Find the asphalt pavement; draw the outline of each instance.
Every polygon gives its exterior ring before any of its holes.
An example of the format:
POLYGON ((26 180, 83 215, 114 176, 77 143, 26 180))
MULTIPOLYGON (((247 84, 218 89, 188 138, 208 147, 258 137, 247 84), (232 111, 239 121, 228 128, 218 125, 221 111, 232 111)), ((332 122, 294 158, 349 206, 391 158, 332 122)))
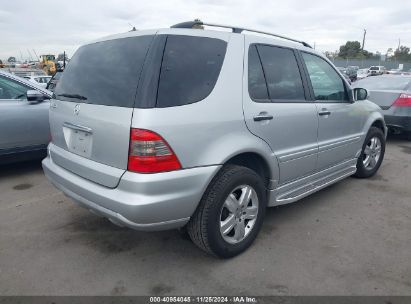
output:
POLYGON ((0 166, 0 295, 266 295, 411 295, 411 142, 400 138, 389 138, 385 159, 378 174, 370 179, 348 178, 296 203, 269 209, 261 232, 253 246, 240 256, 227 260, 220 260, 205 254, 177 231, 140 232, 118 227, 78 206, 51 185, 44 176, 39 161, 4 166, 0 166))

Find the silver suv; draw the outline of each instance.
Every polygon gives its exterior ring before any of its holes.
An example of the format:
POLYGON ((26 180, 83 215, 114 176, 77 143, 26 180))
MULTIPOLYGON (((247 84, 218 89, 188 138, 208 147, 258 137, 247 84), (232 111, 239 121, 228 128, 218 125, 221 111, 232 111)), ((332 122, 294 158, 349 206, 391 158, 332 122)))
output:
POLYGON ((328 60, 303 42, 273 34, 259 35, 243 35, 245 29, 233 28, 231 32, 200 29, 206 24, 196 21, 176 25, 169 29, 130 32, 101 39, 80 47, 69 64, 56 87, 50 107, 51 142, 43 166, 45 173, 54 185, 81 205, 119 225, 139 230, 159 230, 185 227, 196 245, 209 253, 222 257, 234 256, 249 247, 259 232, 266 208, 296 201, 348 176, 369 177, 377 171, 384 157, 386 127, 378 106, 366 100, 367 92, 363 89, 352 89, 344 78, 328 60))

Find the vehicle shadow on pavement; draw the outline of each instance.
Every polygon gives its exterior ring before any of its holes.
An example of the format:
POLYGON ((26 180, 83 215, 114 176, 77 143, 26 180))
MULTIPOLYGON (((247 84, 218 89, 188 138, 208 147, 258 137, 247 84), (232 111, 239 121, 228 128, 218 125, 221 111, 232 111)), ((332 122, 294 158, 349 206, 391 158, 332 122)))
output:
MULTIPOLYGON (((70 208, 68 222, 58 228, 64 236, 63 239, 64 244, 69 243, 87 247, 86 249, 105 256, 124 255, 139 259, 147 259, 148 256, 153 257, 162 257, 166 251, 168 256, 172 256, 189 260, 203 260, 204 263, 220 263, 228 260, 217 259, 205 253, 194 245, 186 234, 177 230, 154 232, 143 232, 137 231, 124 227, 120 227, 110 222, 108 219, 97 216, 82 208, 77 206, 72 206, 75 208, 70 208)), ((281 232, 284 221, 293 221, 302 217, 311 209, 317 209, 327 203, 326 198, 334 195, 335 188, 342 188, 347 187, 346 180, 335 184, 296 203, 276 207, 267 209, 265 218, 260 235, 257 240, 257 243, 264 242, 268 240, 275 240, 281 232)), ((253 253, 250 251, 245 253, 246 255, 253 253)), ((68 204, 74 204, 70 201, 67 201, 68 204)))
MULTIPOLYGON (((126 227, 120 227, 112 223, 108 219, 97 216, 78 206, 74 206, 70 211, 69 220, 66 224, 58 228, 64 236, 63 243, 76 243, 100 254, 108 256, 119 254, 133 256, 133 258, 144 258, 148 256, 156 256, 164 252, 181 257, 184 256, 192 258, 198 257, 203 259, 208 256, 194 245, 184 233, 176 230, 153 232, 136 231, 126 227)), ((72 204, 72 202, 66 202, 72 204)))
POLYGON ((8 178, 14 176, 23 175, 32 172, 38 171, 42 171, 41 160, 31 160, 33 161, 28 161, 12 163, 8 164, 0 164, 0 179, 4 178, 8 178))
POLYGON ((304 213, 310 212, 310 209, 315 210, 322 207, 320 206, 327 203, 328 197, 332 197, 336 193, 334 192, 339 192, 347 186, 349 182, 350 177, 348 180, 342 180, 308 196, 297 201, 293 203, 286 204, 273 207, 267 208, 265 217, 262 229, 264 233, 269 234, 277 229, 276 225, 272 223, 281 224, 286 218, 288 222, 289 221, 295 219, 299 219, 299 217, 304 217, 304 213))
POLYGON ((410 143, 411 146, 411 140, 408 140, 406 135, 404 134, 395 134, 388 132, 387 139, 390 143, 410 143))

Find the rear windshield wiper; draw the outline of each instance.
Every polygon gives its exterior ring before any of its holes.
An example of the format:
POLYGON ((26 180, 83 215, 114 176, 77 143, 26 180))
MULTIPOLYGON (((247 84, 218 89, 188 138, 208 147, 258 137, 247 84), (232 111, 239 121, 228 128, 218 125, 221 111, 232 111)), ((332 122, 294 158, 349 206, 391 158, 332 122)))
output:
POLYGON ((77 94, 73 94, 61 93, 63 94, 59 94, 55 96, 60 96, 64 97, 73 98, 81 100, 87 100, 87 97, 77 94))

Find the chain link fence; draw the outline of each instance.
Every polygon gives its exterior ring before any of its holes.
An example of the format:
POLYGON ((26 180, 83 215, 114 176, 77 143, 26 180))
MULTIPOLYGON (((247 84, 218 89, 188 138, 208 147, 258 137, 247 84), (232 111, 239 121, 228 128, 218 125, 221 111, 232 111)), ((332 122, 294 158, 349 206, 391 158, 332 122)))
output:
POLYGON ((397 61, 386 61, 375 59, 330 59, 334 64, 335 66, 340 67, 357 66, 361 69, 364 68, 368 68, 371 66, 383 66, 387 69, 398 69, 400 64, 404 65, 403 66, 403 71, 409 71, 411 68, 411 62, 397 61))

